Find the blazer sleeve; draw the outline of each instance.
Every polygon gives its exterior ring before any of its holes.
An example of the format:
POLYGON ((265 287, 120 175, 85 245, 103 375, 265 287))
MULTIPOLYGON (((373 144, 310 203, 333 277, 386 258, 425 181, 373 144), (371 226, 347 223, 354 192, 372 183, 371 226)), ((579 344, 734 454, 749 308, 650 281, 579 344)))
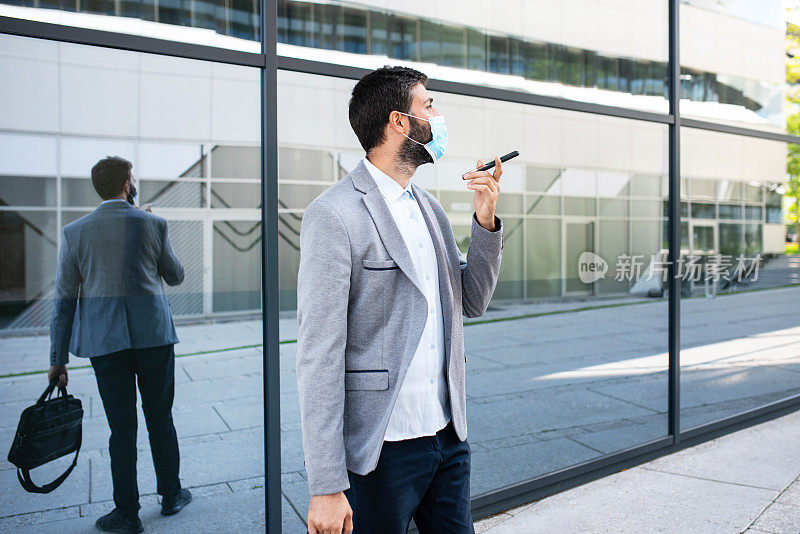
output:
POLYGON ((501 262, 503 243, 503 228, 501 220, 495 215, 495 231, 490 231, 484 228, 478 223, 475 212, 473 212, 470 242, 466 256, 466 260, 460 259, 462 286, 462 312, 467 318, 480 317, 485 313, 495 289, 501 262))
POLYGON ((66 227, 62 231, 54 288, 54 306, 51 317, 50 326, 50 337, 51 341, 50 356, 50 365, 65 365, 69 359, 69 347, 72 328, 79 292, 80 285, 82 280, 77 261, 68 241, 66 227))
POLYGON ((347 228, 334 208, 318 198, 308 206, 302 219, 300 237, 300 257, 297 287, 297 318, 299 327, 297 340, 296 367, 304 455, 310 495, 336 494, 349 488, 346 465, 343 428, 345 393, 344 379, 348 308, 352 260, 347 228))
POLYGON ((158 270, 159 274, 168 285, 173 286, 180 284, 184 279, 184 267, 177 257, 171 245, 169 237, 169 229, 167 220, 160 219, 162 243, 161 253, 158 262, 158 270))

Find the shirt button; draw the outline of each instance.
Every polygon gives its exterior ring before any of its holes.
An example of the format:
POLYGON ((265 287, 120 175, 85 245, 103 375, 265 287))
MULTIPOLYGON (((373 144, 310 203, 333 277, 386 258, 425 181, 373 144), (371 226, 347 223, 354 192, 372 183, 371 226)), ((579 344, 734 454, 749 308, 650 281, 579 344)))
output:
POLYGON ((432 309, 430 309, 429 313, 432 314, 434 313, 434 310, 432 309))
POLYGON ((430 347, 432 349, 436 348, 435 347, 435 344, 431 344, 430 347))
POLYGON ((431 384, 435 383, 435 378, 431 378, 430 381, 431 384))
POLYGON ((430 275, 426 275, 426 280, 430 280, 430 275))
POLYGON ((423 247, 423 243, 419 242, 421 243, 418 243, 418 245, 421 249, 423 247))
POLYGON ((411 212, 410 217, 411 219, 415 219, 415 215, 412 213, 411 212))

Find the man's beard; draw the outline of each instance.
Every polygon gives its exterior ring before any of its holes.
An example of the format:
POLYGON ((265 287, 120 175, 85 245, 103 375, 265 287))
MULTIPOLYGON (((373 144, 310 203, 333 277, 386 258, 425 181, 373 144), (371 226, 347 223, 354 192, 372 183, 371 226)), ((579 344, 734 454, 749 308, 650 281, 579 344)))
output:
MULTIPOLYGON (((397 158, 397 167, 414 173, 420 165, 427 163, 433 163, 433 159, 423 146, 406 138, 400 146, 397 158)), ((411 119, 411 126, 408 137, 420 142, 424 139, 430 141, 432 134, 429 127, 427 130, 420 124, 421 120, 417 119, 411 119)))

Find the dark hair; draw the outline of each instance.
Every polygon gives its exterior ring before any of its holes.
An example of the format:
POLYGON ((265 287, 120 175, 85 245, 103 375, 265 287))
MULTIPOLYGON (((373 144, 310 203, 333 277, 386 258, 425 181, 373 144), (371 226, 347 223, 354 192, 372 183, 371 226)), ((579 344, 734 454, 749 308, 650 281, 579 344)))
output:
POLYGON ((427 82, 427 76, 421 72, 407 67, 387 65, 367 74, 359 80, 353 89, 349 105, 349 121, 361 145, 367 153, 384 142, 385 127, 389 120, 389 115, 393 110, 409 112, 412 101, 411 89, 417 84, 427 82))
POLYGON ((130 179, 131 175, 132 163, 118 156, 109 156, 95 163, 91 170, 91 175, 92 183, 96 191, 103 200, 107 200, 119 196, 122 191, 126 182, 130 179))

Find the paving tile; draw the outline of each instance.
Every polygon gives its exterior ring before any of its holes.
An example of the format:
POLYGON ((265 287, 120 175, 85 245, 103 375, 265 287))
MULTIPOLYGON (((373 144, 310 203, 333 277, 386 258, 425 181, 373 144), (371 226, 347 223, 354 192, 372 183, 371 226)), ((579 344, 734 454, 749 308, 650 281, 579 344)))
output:
POLYGON ((796 480, 787 488, 786 488, 776 501, 776 502, 784 504, 796 506, 800 507, 800 482, 796 480))
POLYGON ((777 425, 761 424, 744 429, 732 434, 718 438, 655 460, 649 463, 647 468, 739 484, 743 484, 780 491, 793 482, 800 470, 800 456, 796 455, 797 445, 800 440, 800 412, 795 412, 783 417, 783 424, 777 425), (735 447, 729 443, 736 443, 735 447))
POLYGON ((800 507, 790 505, 776 502, 766 509, 756 521, 752 524, 752 528, 757 529, 776 534, 796 534, 800 528, 800 507))
POLYGON ((740 532, 754 520, 775 495, 773 491, 633 468, 546 498, 506 521, 486 530, 486 534, 576 532, 613 533, 631 533, 740 532))
MULTIPOLYGON (((49 494, 35 494, 27 493, 21 486, 17 478, 17 469, 0 470, 0 513, 5 516, 38 512, 58 508, 64 508, 79 505, 89 501, 90 473, 89 467, 90 459, 79 455, 78 463, 70 475, 59 487, 49 494)), ((69 467, 72 461, 73 455, 68 455, 35 469, 31 473, 32 480, 39 485, 52 481, 69 467)))

